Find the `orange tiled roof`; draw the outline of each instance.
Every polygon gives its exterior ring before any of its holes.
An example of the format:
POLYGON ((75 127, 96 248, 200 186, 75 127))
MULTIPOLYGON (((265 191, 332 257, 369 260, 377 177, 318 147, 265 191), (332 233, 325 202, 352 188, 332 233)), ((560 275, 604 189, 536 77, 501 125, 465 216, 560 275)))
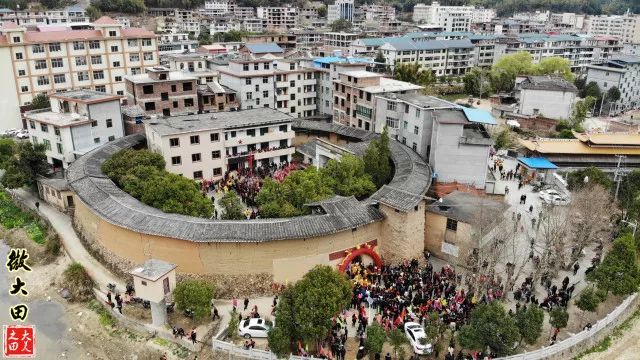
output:
POLYGON ((116 25, 118 24, 115 20, 108 16, 103 16, 101 17, 95 21, 94 20, 94 24, 105 25, 112 25, 110 24, 116 25))
POLYGON ((612 145, 610 146, 604 146, 592 147, 577 139, 540 139, 536 140, 520 140, 521 145, 528 149, 528 150, 537 152, 541 154, 569 154, 602 155, 640 155, 640 147, 636 148, 632 148, 612 145))

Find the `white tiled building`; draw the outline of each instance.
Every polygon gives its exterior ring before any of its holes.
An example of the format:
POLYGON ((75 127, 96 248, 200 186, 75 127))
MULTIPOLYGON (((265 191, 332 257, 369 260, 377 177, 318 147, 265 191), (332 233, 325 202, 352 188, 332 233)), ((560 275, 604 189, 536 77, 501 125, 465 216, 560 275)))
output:
POLYGON ((608 61, 587 66, 587 82, 593 81, 597 83, 603 93, 608 91, 612 87, 616 87, 620 90, 621 96, 620 100, 615 105, 617 110, 620 110, 640 107, 640 56, 621 55, 612 57, 608 61))
POLYGON ((91 150, 108 142, 124 136, 119 96, 88 90, 73 90, 65 92, 59 92, 50 96, 50 108, 25 113, 30 139, 33 143, 44 144, 46 149, 47 161, 55 167, 61 167, 65 168, 78 157, 91 150))
POLYGON ((429 5, 420 3, 414 6, 413 15, 413 22, 432 25, 441 27, 443 31, 469 31, 472 17, 474 10, 474 6, 442 6, 437 2, 433 2, 429 5))
POLYGON ((196 180, 211 180, 221 178, 225 172, 251 167, 265 167, 272 163, 277 164, 290 161, 295 149, 292 143, 296 133, 291 129, 292 117, 272 109, 255 109, 231 112, 218 112, 214 114, 205 114, 159 118, 145 123, 145 130, 149 149, 163 155, 168 171, 196 180))
POLYGON ((585 27, 588 34, 591 35, 599 35, 614 36, 619 38, 625 43, 640 43, 640 15, 636 15, 627 13, 623 15, 603 15, 591 16, 587 18, 585 27))
POLYGON ((379 47, 386 59, 387 64, 393 65, 397 65, 401 63, 417 63, 421 64, 423 68, 427 68, 432 70, 436 76, 453 75, 462 75, 469 71, 474 64, 473 57, 476 49, 469 39, 451 40, 414 41, 409 38, 387 38, 387 42, 379 47))
POLYGON ((354 0, 335 0, 334 5, 328 5, 327 10, 327 22, 330 24, 340 19, 346 20, 353 23, 354 17, 354 0))
POLYGON ((257 7, 256 12, 257 18, 262 19, 264 27, 267 31, 272 31, 276 30, 285 31, 296 27, 298 23, 298 9, 294 7, 257 7))
POLYGON ((0 31, 0 67, 5 70, 0 72, 0 81, 3 85, 0 89, 0 111, 6 116, 0 128, 20 127, 19 106, 31 104, 32 98, 39 94, 81 88, 122 95, 125 89, 123 79, 125 75, 140 73, 144 67, 158 65, 158 55, 155 33, 139 28, 124 28, 112 18, 103 17, 94 22, 93 29, 83 30, 41 31, 31 31, 11 23, 4 24, 0 31))

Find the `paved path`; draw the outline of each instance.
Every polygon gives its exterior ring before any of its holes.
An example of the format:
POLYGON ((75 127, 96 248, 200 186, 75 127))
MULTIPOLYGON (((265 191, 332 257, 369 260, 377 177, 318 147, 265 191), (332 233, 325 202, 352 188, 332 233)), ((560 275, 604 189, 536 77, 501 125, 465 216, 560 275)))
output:
POLYGON ((44 201, 39 199, 32 193, 23 189, 9 190, 13 195, 22 200, 22 203, 35 211, 35 202, 40 201, 38 213, 43 217, 49 221, 51 225, 58 234, 61 242, 68 255, 72 260, 81 264, 100 289, 106 291, 108 283, 116 284, 117 288, 124 291, 125 287, 125 283, 116 277, 89 253, 85 248, 78 237, 72 225, 70 216, 66 215, 44 201))

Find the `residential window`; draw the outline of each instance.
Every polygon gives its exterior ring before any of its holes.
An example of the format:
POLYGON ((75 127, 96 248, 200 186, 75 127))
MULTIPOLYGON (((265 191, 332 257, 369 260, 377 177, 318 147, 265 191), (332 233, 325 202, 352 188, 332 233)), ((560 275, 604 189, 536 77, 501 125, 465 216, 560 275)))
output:
POLYGON ((89 80, 89 76, 87 71, 80 71, 82 72, 78 72, 77 75, 78 81, 85 81, 89 80))
POLYGON ((100 41, 96 40, 92 40, 94 41, 89 41, 89 48, 92 49, 99 49, 101 48, 100 43, 100 41))
POLYGON ((84 50, 85 48, 85 43, 81 41, 74 41, 73 44, 73 49, 76 50, 84 50))
POLYGON ((264 70, 269 70, 270 68, 270 64, 268 63, 264 63, 263 68, 264 66, 264 70))
POLYGON ((108 141, 114 141, 115 140, 115 136, 112 135, 108 137, 108 141))
POLYGON ((202 177, 202 171, 197 171, 193 172, 193 178, 196 179, 202 179, 203 175, 202 177))
POLYGON ((151 111, 155 110, 155 103, 153 102, 148 102, 146 103, 145 104, 145 111, 151 111))
POLYGON ((61 51, 61 44, 59 43, 50 43, 49 46, 49 50, 50 52, 54 52, 61 51))
POLYGON ((112 64, 114 68, 116 67, 120 67, 121 65, 120 66, 120 61, 114 61, 112 64))
POLYGON ((106 91, 106 86, 104 85, 98 85, 100 86, 95 86, 94 90, 98 92, 101 92, 105 93, 106 91))
POLYGON ((182 88, 183 86, 183 91, 191 91, 193 88, 193 83, 189 82, 186 82, 181 85, 183 85, 182 88))
POLYGON ((243 64, 243 71, 249 71, 249 65, 247 64, 243 64))
POLYGON ((215 142, 219 141, 219 133, 211 133, 210 136, 210 140, 211 142, 215 142))
POLYGON ((192 162, 200 162, 201 160, 201 154, 199 153, 195 153, 191 156, 192 158, 192 162))
POLYGON ((145 52, 144 54, 143 52, 143 58, 145 61, 148 60, 153 60, 153 53, 149 52, 145 52))
POLYGON ((142 46, 152 46, 152 42, 151 39, 147 38, 146 39, 142 39, 142 46))
POLYGON ((268 132, 268 127, 262 127, 264 128, 260 128, 260 134, 261 136, 267 134, 268 132))
POLYGON ((221 156, 221 154, 220 150, 214 150, 216 151, 212 151, 212 159, 219 159, 221 156))
POLYGON ((446 225, 446 229, 449 230, 456 232, 457 230, 458 221, 453 219, 447 218, 446 225))
POLYGON ((250 78, 246 78, 248 79, 245 79, 245 84, 247 85, 251 85, 251 83, 252 83, 250 78))
POLYGON ((98 137, 94 138, 94 142, 95 144, 99 144, 100 143, 100 139, 101 138, 98 137))
POLYGON ((94 71, 93 74, 93 79, 96 80, 104 79, 104 72, 101 70, 97 71, 94 71))
POLYGON ((138 67, 133 67, 135 68, 131 68, 131 73, 132 75, 136 75, 141 73, 141 69, 138 67))
POLYGON ((143 94, 152 94, 154 93, 154 89, 153 85, 144 85, 143 88, 143 94))
POLYGON ((21 38, 18 36, 14 36, 13 38, 13 42, 15 43, 19 43, 21 42, 21 38))
POLYGON ((60 154, 64 153, 63 152, 63 145, 60 143, 56 143, 57 151, 60 154))
POLYGON ((48 85, 50 81, 48 76, 39 76, 37 79, 37 84, 41 86, 44 85, 48 85))
POLYGON ((54 127, 54 134, 58 136, 60 136, 60 129, 58 127, 54 127))
POLYGON ((222 169, 220 168, 214 168, 213 171, 213 176, 221 176, 222 174, 222 169))
POLYGON ((32 136, 32 140, 33 144, 38 144, 38 138, 36 136, 32 136))
POLYGON ((75 57, 75 65, 78 66, 83 66, 87 65, 87 61, 85 56, 79 56, 75 57))
POLYGON ((189 99, 184 99, 184 106, 187 107, 193 107, 194 105, 194 100, 191 98, 187 98, 189 99))
POLYGON ((100 55, 92 55, 91 58, 91 64, 95 65, 102 64, 102 56, 100 55))
POLYGON ((23 54, 20 52, 18 52, 15 54, 16 60, 22 60, 23 58, 23 54))
POLYGON ((91 122, 91 126, 93 127, 97 127, 98 126, 98 122, 95 120, 91 122))
POLYGON ((236 136, 236 131, 231 131, 231 133, 230 133, 232 138, 235 138, 236 136))
POLYGON ((269 77, 264 77, 263 76, 262 81, 263 84, 267 84, 269 79, 267 78, 269 77))
POLYGON ((247 100, 252 100, 252 92, 247 92, 246 95, 247 100))
POLYGON ((171 161, 172 165, 180 165, 181 163, 181 157, 179 156, 173 156, 172 158, 171 156, 171 161))
POLYGON ((47 64, 46 60, 36 60, 35 63, 35 69, 38 70, 45 69, 47 68, 47 64))
POLYGON ((140 61, 140 57, 139 54, 130 54, 129 57, 130 62, 136 62, 140 61))
POLYGON ((107 128, 111 128, 113 126, 112 119, 106 119, 106 126, 107 128))
POLYGON ((66 78, 65 74, 55 74, 53 77, 55 85, 56 84, 61 84, 66 82, 66 78))
POLYGON ((109 35, 110 37, 114 37, 117 36, 117 32, 112 30, 113 31, 109 31, 109 35))
POLYGON ((280 125, 279 127, 279 131, 282 132, 287 132, 288 128, 289 127, 285 124, 286 125, 280 125))
POLYGON ((111 48, 111 52, 118 52, 118 46, 116 45, 112 45, 111 48))
POLYGON ((403 128, 406 130, 408 127, 408 121, 404 120, 406 121, 403 121, 403 128))
POLYGON ((18 75, 20 76, 24 76, 26 75, 26 71, 21 69, 19 70, 18 71, 18 75))
POLYGON ((34 54, 39 53, 43 53, 45 52, 44 47, 42 44, 32 45, 32 51, 34 54))
POLYGON ((190 143, 193 144, 198 144, 200 143, 199 136, 200 135, 194 135, 190 136, 190 143))
POLYGON ((418 126, 414 126, 414 134, 418 135, 419 133, 419 128, 418 126))
POLYGON ((172 92, 176 92, 177 90, 177 86, 175 85, 171 85, 171 90, 172 92))
POLYGON ((24 92, 28 92, 29 90, 28 86, 21 86, 21 91, 24 92))
POLYGON ((421 110, 420 109, 416 109, 416 117, 420 117, 421 113, 421 110))
POLYGON ((395 119, 390 117, 386 117, 386 123, 387 127, 395 129, 399 128, 398 127, 398 119, 395 119))
POLYGON ((394 111, 396 111, 396 106, 397 106, 395 102, 387 102, 387 110, 394 111))
POLYGON ((63 59, 61 58, 53 58, 55 59, 51 59, 51 64, 52 68, 59 68, 63 67, 63 59))
POLYGON ((259 64, 257 63, 254 64, 254 69, 255 71, 259 70, 259 64))
POLYGON ((50 141, 46 139, 43 139, 43 144, 45 147, 45 149, 50 151, 52 149, 50 141))
POLYGON ((417 151, 417 144, 414 142, 412 145, 412 147, 413 151, 417 151))
POLYGON ((246 131, 247 136, 254 137, 255 137, 255 129, 250 129, 246 131))
POLYGON ((115 76, 114 79, 116 82, 121 82, 122 80, 122 76, 115 76))
POLYGON ((180 142, 179 143, 179 138, 170 138, 170 147, 178 147, 180 142))
POLYGON ((41 123, 41 131, 44 132, 48 132, 48 125, 43 123, 41 123))

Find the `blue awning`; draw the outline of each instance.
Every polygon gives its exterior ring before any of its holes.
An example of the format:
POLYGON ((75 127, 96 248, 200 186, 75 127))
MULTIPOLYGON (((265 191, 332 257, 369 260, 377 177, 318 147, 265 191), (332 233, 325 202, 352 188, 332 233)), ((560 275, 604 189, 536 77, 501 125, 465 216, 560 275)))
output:
POLYGON ((541 170, 548 169, 558 169, 558 167, 554 164, 545 158, 536 158, 518 157, 517 160, 521 163, 528 168, 533 169, 541 170))
POLYGON ((462 106, 461 107, 465 115, 470 122, 486 124, 491 125, 496 125, 497 123, 496 119, 492 116, 490 112, 483 110, 479 109, 475 109, 462 106))

